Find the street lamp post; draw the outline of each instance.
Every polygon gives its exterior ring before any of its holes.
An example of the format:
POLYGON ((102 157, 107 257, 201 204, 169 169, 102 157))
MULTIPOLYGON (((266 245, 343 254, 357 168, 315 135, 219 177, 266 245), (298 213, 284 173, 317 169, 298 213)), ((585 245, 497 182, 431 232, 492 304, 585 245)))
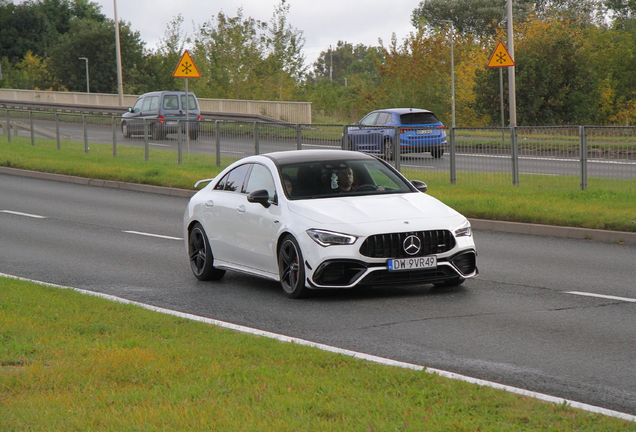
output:
POLYGON ((455 117, 456 119, 455 110, 455 85, 454 62, 454 26, 452 20, 442 20, 442 22, 450 23, 451 31, 450 39, 451 63, 451 94, 452 116, 452 127, 455 128, 456 124, 455 117))
POLYGON ((117 13, 117 4, 116 0, 113 0, 114 6, 115 31, 116 53, 117 76, 118 90, 118 95, 119 105, 123 107, 124 106, 123 97, 123 88, 122 67, 121 54, 119 25, 117 13))
POLYGON ((86 92, 89 93, 90 93, 89 79, 89 73, 88 58, 84 57, 80 57, 77 59, 83 60, 85 61, 86 69, 86 85, 87 89, 86 92))

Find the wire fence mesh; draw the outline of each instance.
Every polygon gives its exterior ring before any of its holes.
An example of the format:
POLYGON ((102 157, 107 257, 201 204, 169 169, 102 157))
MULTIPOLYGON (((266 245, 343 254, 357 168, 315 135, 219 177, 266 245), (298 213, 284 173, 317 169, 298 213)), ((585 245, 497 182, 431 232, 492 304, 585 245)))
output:
POLYGON ((440 140, 435 145, 414 147, 408 140, 433 135, 425 128, 411 128, 407 131, 399 128, 362 128, 358 126, 224 121, 178 122, 171 124, 160 119, 146 119, 130 129, 123 129, 119 118, 105 115, 67 114, 5 109, 0 112, 0 128, 6 142, 93 153, 97 152, 128 160, 181 164, 204 163, 221 167, 246 156, 284 150, 335 149, 353 149, 375 153, 397 167, 407 178, 456 184, 503 185, 565 190, 607 187, 636 191, 636 127, 567 126, 557 127, 478 128, 446 128, 435 132, 440 140), (366 134, 361 142, 354 133, 366 134))

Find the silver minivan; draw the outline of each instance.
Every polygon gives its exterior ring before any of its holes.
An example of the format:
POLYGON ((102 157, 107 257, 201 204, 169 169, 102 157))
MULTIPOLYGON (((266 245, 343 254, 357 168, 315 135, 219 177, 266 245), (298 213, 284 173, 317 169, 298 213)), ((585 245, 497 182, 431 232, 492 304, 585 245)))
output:
POLYGON ((133 135, 144 135, 146 130, 152 139, 164 139, 167 134, 178 133, 178 127, 180 123, 182 132, 188 131, 190 139, 198 139, 201 118, 199 105, 196 97, 192 92, 188 92, 187 103, 188 120, 186 123, 186 95, 184 91, 158 91, 143 94, 122 116, 121 125, 123 135, 127 138, 133 135))

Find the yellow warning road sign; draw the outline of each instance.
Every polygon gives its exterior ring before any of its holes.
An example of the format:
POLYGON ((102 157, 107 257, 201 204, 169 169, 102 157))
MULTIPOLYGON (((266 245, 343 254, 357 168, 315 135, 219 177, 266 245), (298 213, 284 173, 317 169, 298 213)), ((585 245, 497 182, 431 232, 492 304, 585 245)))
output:
POLYGON ((173 77, 180 78, 197 78, 201 77, 201 75, 194 63, 190 55, 187 50, 183 54, 178 64, 173 73, 173 77))
POLYGON ((513 60, 502 43, 500 41, 492 55, 488 64, 488 67, 505 67, 516 66, 513 60))

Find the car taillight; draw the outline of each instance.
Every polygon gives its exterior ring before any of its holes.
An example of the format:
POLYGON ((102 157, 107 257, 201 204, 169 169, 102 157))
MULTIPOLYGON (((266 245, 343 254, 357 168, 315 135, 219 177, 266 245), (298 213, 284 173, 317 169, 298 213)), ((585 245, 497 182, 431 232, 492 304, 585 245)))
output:
POLYGON ((197 121, 201 121, 201 115, 198 115, 197 117, 197 121))
POLYGON ((400 134, 406 133, 407 132, 411 130, 411 128, 400 128, 400 134))
POLYGON ((162 115, 160 115, 158 116, 159 122, 160 123, 164 123, 164 118, 166 118, 162 115))

